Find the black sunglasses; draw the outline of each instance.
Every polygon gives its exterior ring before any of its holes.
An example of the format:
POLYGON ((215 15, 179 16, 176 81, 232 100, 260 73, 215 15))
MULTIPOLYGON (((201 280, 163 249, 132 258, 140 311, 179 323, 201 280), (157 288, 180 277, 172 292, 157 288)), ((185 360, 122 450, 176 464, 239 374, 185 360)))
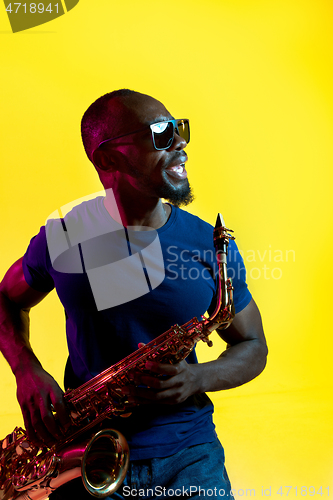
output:
MULTIPOLYGON (((190 138, 189 119, 174 119, 172 120, 168 120, 151 124, 149 126, 151 130, 153 145, 156 150, 164 150, 169 148, 172 144, 174 139, 174 135, 175 131, 181 137, 185 140, 188 145, 190 138)), ((128 133, 115 137, 107 139, 101 142, 96 149, 97 149, 104 143, 143 131, 148 127, 145 128, 128 133)))

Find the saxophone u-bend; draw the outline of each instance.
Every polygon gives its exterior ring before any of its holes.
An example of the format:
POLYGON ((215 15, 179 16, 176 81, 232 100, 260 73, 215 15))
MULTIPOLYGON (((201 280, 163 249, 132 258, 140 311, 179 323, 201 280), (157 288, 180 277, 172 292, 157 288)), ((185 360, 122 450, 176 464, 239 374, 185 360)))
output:
POLYGON ((225 226, 221 215, 219 213, 213 235, 218 264, 219 276, 216 308, 209 318, 203 316, 200 320, 194 318, 181 326, 175 325, 164 333, 78 388, 66 391, 64 398, 70 415, 71 425, 64 437, 51 448, 38 448, 28 438, 24 429, 17 428, 0 442, 0 500, 44 500, 58 487, 77 477, 82 477, 83 483, 88 492, 98 498, 103 498, 115 492, 121 485, 125 477, 129 462, 129 451, 127 442, 122 434, 112 429, 89 432, 106 418, 117 416, 126 416, 130 410, 128 401, 122 394, 122 388, 134 382, 128 377, 131 370, 146 371, 146 361, 174 364, 186 358, 200 339, 212 345, 208 337, 213 330, 227 328, 234 318, 233 289, 231 281, 227 276, 227 257, 229 240, 234 239, 225 226))

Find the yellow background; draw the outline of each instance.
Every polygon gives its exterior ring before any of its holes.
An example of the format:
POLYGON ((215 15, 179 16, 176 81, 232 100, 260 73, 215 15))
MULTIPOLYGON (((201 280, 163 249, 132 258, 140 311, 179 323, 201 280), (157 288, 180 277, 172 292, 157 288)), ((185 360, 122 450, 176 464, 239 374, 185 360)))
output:
MULTIPOLYGON (((238 245, 243 252, 249 275, 248 283, 262 313, 270 351, 267 369, 258 379, 243 387, 213 395, 216 405, 215 422, 227 455, 227 466, 237 498, 259 497, 286 498, 289 486, 293 487, 287 498, 311 495, 310 485, 323 491, 317 498, 332 496, 332 358, 331 309, 332 182, 333 66, 332 4, 330 0, 196 0, 142 1, 81 0, 73 10, 53 22, 13 35, 4 8, 0 4, 1 96, 1 219, 0 272, 2 276, 11 263, 23 254, 29 241, 52 211, 69 202, 100 189, 99 181, 80 144, 79 120, 90 103, 104 93, 123 86, 153 95, 164 103, 175 117, 190 117, 192 134, 187 168, 197 199, 188 209, 213 224, 218 211, 222 211, 228 226, 234 228, 238 245)), ((63 312, 54 292, 32 314, 32 342, 45 367, 61 383, 66 354, 63 312)), ((0 358, 1 380, 0 438, 22 422, 16 401, 14 379, 5 361, 0 358)), ((205 344, 198 349, 202 360, 216 357, 224 347, 216 338, 211 352, 205 344)))

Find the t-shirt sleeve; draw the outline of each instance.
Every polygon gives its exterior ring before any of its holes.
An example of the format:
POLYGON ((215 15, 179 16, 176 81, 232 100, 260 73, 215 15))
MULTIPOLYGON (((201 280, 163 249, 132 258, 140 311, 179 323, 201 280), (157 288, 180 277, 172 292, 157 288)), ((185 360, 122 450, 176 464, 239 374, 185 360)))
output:
POLYGON ((45 230, 45 226, 42 226, 39 233, 32 238, 22 261, 23 271, 25 279, 29 286, 41 292, 50 292, 54 287, 54 282, 52 277, 49 272, 51 265, 47 245, 45 230))
POLYGON ((248 305, 252 298, 250 291, 248 290, 248 286, 246 282, 246 271, 244 263, 236 244, 233 240, 229 241, 228 255, 227 266, 228 278, 232 278, 232 284, 234 288, 233 295, 235 310, 236 314, 237 313, 244 309, 248 305))

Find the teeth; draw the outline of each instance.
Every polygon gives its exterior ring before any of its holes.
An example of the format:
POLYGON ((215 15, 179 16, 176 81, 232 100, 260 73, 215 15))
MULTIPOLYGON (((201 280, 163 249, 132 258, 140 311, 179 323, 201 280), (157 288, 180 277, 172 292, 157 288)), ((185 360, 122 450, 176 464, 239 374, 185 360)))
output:
POLYGON ((168 169, 180 174, 181 173, 183 173, 185 169, 185 163, 181 163, 181 164, 174 166, 168 168, 168 169))

